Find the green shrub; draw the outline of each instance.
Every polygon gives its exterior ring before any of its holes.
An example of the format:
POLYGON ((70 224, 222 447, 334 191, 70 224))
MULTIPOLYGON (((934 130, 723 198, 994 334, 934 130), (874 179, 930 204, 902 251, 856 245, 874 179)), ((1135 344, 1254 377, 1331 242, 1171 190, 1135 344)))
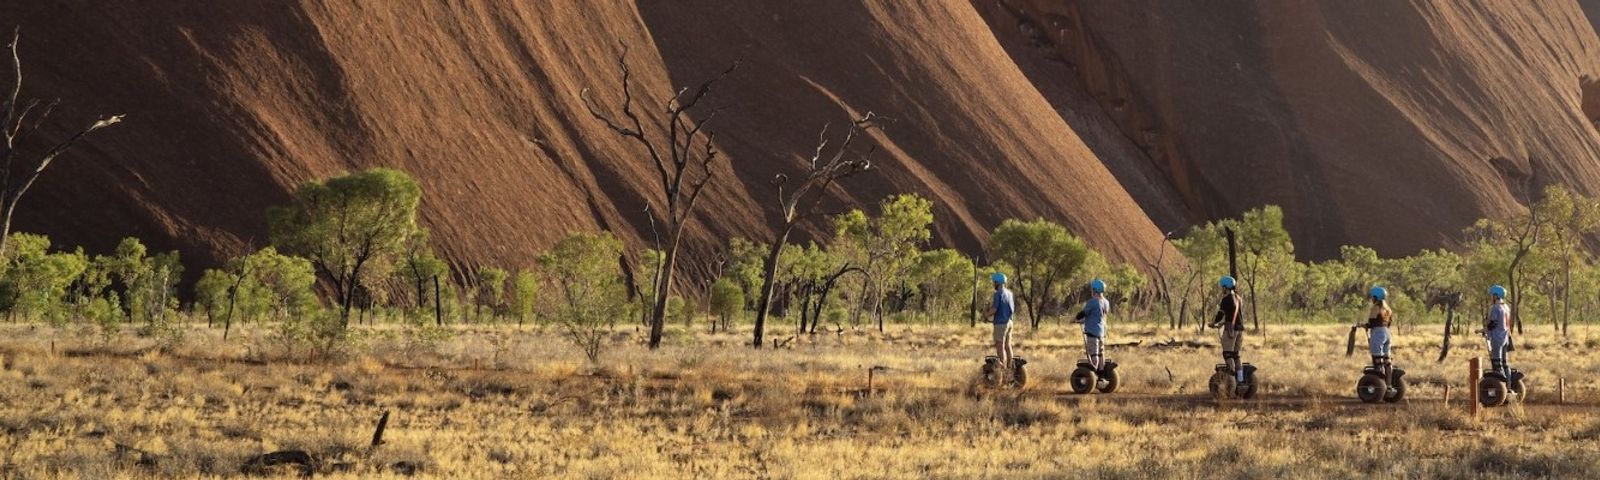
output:
POLYGON ((626 301, 626 287, 617 263, 622 250, 622 243, 608 232, 571 234, 538 259, 542 272, 553 289, 553 298, 546 303, 551 312, 550 317, 560 324, 568 337, 585 355, 591 363, 598 362, 606 327, 624 312, 626 301))

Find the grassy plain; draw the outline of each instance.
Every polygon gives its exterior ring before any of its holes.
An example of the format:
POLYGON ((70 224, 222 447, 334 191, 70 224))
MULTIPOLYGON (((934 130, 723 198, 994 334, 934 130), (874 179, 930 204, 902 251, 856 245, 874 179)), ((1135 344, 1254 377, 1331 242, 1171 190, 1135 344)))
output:
POLYGON ((1114 395, 1073 396, 1065 386, 1081 338, 1067 325, 1017 331, 1017 352, 1030 359, 1031 385, 1020 391, 992 391, 973 385, 989 333, 985 327, 891 327, 888 333, 861 331, 799 338, 781 349, 750 350, 746 331, 726 335, 676 329, 662 351, 649 353, 631 327, 614 333, 598 367, 589 365, 555 331, 531 327, 462 327, 438 343, 414 341, 399 328, 367 329, 358 348, 340 360, 309 361, 282 354, 268 332, 248 329, 225 343, 215 331, 195 325, 183 344, 165 353, 132 336, 107 342, 70 330, 20 325, 0 329, 0 478, 236 477, 249 457, 272 451, 303 450, 317 459, 317 474, 354 478, 417 476, 456 478, 1353 478, 1578 478, 1600 473, 1600 354, 1600 331, 1580 326, 1564 341, 1540 326, 1520 341, 1515 363, 1530 375, 1531 402, 1470 417, 1465 398, 1466 357, 1484 354, 1480 340, 1461 334, 1449 361, 1437 364, 1439 334, 1436 325, 1401 329, 1395 339, 1396 358, 1414 383, 1403 405, 1364 405, 1352 398, 1356 376, 1366 357, 1344 357, 1345 327, 1281 325, 1247 339, 1246 360, 1259 365, 1262 390, 1255 400, 1216 403, 1205 394, 1206 380, 1218 358, 1214 348, 1152 346, 1172 339, 1216 343, 1209 333, 1123 326, 1111 339, 1111 357, 1123 364, 1124 388, 1114 395), (383 446, 368 448, 375 422, 385 410, 392 413, 383 446), (1556 378, 1567 381, 1567 404, 1556 404, 1556 378), (1445 384, 1455 386, 1450 405, 1441 403, 1445 384), (883 366, 869 392, 866 372, 883 366))

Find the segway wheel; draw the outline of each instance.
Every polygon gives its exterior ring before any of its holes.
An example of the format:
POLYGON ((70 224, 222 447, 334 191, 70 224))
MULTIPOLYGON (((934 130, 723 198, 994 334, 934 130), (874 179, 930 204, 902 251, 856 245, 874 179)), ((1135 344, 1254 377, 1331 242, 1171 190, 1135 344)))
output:
POLYGON ((1120 384, 1120 375, 1113 369, 1106 372, 1100 379, 1097 386, 1099 392, 1106 394, 1110 394, 1116 391, 1120 384))
POLYGON ((1073 371, 1070 380, 1072 391, 1077 394, 1086 394, 1090 392, 1097 382, 1095 374, 1091 369, 1085 368, 1078 368, 1073 371))
POLYGON ((1404 399, 1407 387, 1403 377, 1397 376, 1383 400, 1390 403, 1397 403, 1404 399))
POLYGON ((1362 376, 1357 385, 1356 392, 1359 399, 1365 403, 1376 403, 1385 399, 1389 387, 1386 381, 1380 376, 1371 374, 1362 376))
POLYGON ((1486 407, 1493 407, 1504 405, 1507 400, 1509 390, 1507 385, 1502 379, 1491 377, 1486 377, 1481 380, 1479 386, 1479 400, 1482 405, 1486 407))
POLYGON ((1529 393, 1525 381, 1521 378, 1509 385, 1510 390, 1516 394, 1515 399, 1519 402, 1526 402, 1529 397, 1529 393))
POLYGON ((984 386, 991 388, 998 388, 1000 385, 1001 377, 998 364, 998 360, 992 357, 986 359, 981 371, 982 381, 984 386))
POLYGON ((1237 386, 1237 381, 1231 374, 1224 372, 1216 372, 1211 378, 1209 382, 1209 388, 1213 397, 1219 400, 1227 399, 1232 397, 1237 386))
POLYGON ((1243 384, 1238 387, 1237 394, 1239 398, 1247 400, 1253 398, 1257 390, 1257 385, 1254 378, 1250 378, 1248 383, 1243 384))

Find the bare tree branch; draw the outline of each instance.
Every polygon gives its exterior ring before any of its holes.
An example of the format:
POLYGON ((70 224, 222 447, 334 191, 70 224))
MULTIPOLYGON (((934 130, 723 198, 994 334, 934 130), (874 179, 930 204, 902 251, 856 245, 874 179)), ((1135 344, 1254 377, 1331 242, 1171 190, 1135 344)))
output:
POLYGON ((807 163, 807 172, 792 189, 788 189, 790 177, 782 173, 775 175, 771 183, 776 187, 781 215, 777 238, 769 249, 765 264, 765 273, 758 303, 753 346, 761 349, 766 317, 771 304, 780 254, 796 225, 812 217, 827 198, 829 189, 840 180, 871 169, 871 163, 867 158, 876 148, 870 146, 866 155, 852 155, 851 147, 860 134, 874 127, 875 114, 869 112, 852 122, 843 139, 831 154, 827 153, 831 140, 828 134, 831 125, 825 124, 819 133, 817 145, 807 163), (823 158, 828 159, 819 165, 823 158))
POLYGON ((714 86, 734 71, 740 63, 736 61, 724 71, 700 84, 697 89, 680 88, 664 103, 663 124, 648 133, 635 109, 632 88, 632 74, 627 62, 627 46, 623 45, 617 59, 621 75, 621 115, 628 120, 624 122, 603 113, 597 102, 590 98, 589 89, 581 90, 580 95, 589 113, 619 135, 632 139, 644 147, 656 171, 665 209, 653 215, 646 211, 654 229, 655 215, 660 215, 665 221, 666 238, 657 240, 658 249, 663 253, 651 316, 649 345, 653 349, 659 346, 676 260, 685 226, 691 221, 698 201, 709 184, 716 178, 713 164, 720 155, 715 145, 715 134, 707 129, 722 110, 715 109, 697 119, 695 108, 714 90, 714 86))
POLYGON ((24 195, 44 171, 50 167, 56 158, 74 146, 91 133, 122 121, 124 115, 113 115, 101 118, 65 140, 55 144, 28 163, 31 168, 19 165, 18 145, 23 138, 37 131, 50 115, 59 101, 53 101, 35 116, 35 110, 39 104, 39 100, 29 100, 23 107, 20 98, 23 76, 19 53, 20 29, 14 31, 9 47, 14 83, 1 107, 4 111, 0 119, 0 133, 4 138, 4 149, 0 153, 4 163, 0 165, 0 254, 4 253, 16 207, 24 195), (27 125, 30 116, 33 120, 32 125, 27 125))

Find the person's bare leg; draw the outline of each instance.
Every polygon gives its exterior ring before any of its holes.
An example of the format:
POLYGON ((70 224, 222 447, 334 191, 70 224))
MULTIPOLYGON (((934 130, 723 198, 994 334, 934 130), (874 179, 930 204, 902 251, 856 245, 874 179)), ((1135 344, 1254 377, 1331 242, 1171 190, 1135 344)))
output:
POLYGON ((1007 344, 1002 337, 1002 339, 997 339, 994 343, 996 351, 996 355, 999 362, 999 367, 1002 372, 1002 378, 1007 375, 1010 363, 1010 352, 1007 344))
POLYGON ((1008 368, 1008 372, 1011 367, 1011 363, 1014 358, 1014 354, 1012 348, 1009 329, 1008 329, 1002 342, 1006 364, 1005 364, 1008 368))
POLYGON ((1085 350, 1087 359, 1094 370, 1098 371, 1103 368, 1103 364, 1101 356, 1095 345, 1096 340, 1086 335, 1085 338, 1085 350))

